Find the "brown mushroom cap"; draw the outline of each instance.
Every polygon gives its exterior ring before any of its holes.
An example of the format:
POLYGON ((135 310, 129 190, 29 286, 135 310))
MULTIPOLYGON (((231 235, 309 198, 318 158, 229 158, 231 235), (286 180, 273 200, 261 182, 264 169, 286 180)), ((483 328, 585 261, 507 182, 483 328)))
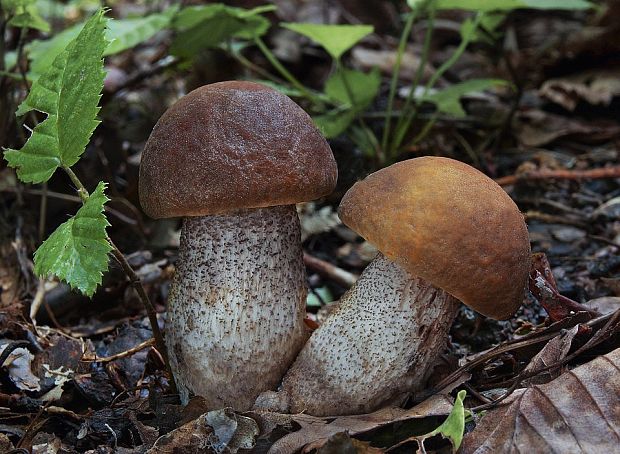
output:
POLYGON ((318 198, 332 192, 337 178, 337 168, 330 148, 308 115, 288 97, 269 87, 251 82, 230 81, 203 86, 183 97, 165 112, 156 125, 143 151, 139 179, 140 202, 145 212, 153 218, 202 216, 240 209, 293 204, 318 198))
POLYGON ((475 310, 489 317, 503 319, 510 317, 522 303, 530 266, 531 253, 527 229, 522 215, 513 201, 495 182, 474 168, 452 159, 435 157, 423 157, 401 162, 380 170, 357 183, 347 192, 340 205, 339 214, 343 222, 376 246, 387 257, 401 264, 413 275, 424 279, 451 294, 475 310))

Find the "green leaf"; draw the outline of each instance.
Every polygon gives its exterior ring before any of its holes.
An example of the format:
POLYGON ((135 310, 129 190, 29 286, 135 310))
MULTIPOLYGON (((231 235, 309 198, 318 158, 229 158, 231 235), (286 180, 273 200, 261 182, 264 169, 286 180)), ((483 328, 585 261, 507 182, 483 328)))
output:
POLYGON ((313 119, 325 137, 332 138, 342 134, 350 125, 361 111, 365 110, 377 95, 381 80, 379 71, 376 67, 370 73, 366 73, 341 67, 325 82, 325 93, 331 101, 341 105, 337 108, 322 115, 315 116, 313 119))
POLYGON ((204 49, 216 47, 232 38, 251 39, 261 36, 266 33, 270 26, 270 22, 260 14, 276 9, 274 5, 265 5, 249 10, 227 6, 223 4, 210 4, 212 5, 193 6, 185 8, 177 15, 173 22, 173 28, 179 32, 171 47, 171 53, 181 57, 189 58, 204 49))
POLYGON ((8 23, 8 25, 15 27, 36 29, 45 32, 49 32, 50 26, 40 15, 37 9, 36 0, 0 0, 1 9, 6 11, 11 18, 8 23))
POLYGON ((8 150, 3 154, 10 167, 16 168, 18 176, 24 182, 40 183, 48 180, 58 167, 65 166, 70 167, 78 161, 99 121, 95 118, 99 110, 98 104, 104 77, 102 54, 108 43, 105 39, 104 32, 107 20, 100 9, 85 25, 77 37, 55 58, 53 63, 32 86, 30 93, 18 108, 17 115, 22 115, 33 110, 48 114, 47 118, 36 126, 30 138, 21 150, 8 150))
POLYGON ((107 239, 106 229, 109 224, 103 212, 104 204, 109 200, 104 193, 106 183, 100 182, 96 188, 76 214, 67 221, 59 226, 39 248, 34 254, 35 272, 38 276, 45 277, 49 275, 54 275, 68 283, 72 288, 77 289, 88 296, 92 296, 97 286, 101 284, 102 274, 108 268, 108 255, 112 248, 107 239))
MULTIPOLYGON (((496 11, 508 11, 516 9, 567 10, 583 10, 592 8, 593 4, 585 0, 436 0, 436 9, 455 9, 477 11, 481 12, 496 11)), ((426 0, 408 0, 407 3, 413 9, 420 7, 426 0)))
POLYGON ((367 25, 331 25, 304 23, 281 23, 283 27, 307 37, 321 46, 337 61, 343 54, 354 46, 359 41, 374 31, 373 26, 367 25))
POLYGON ((507 85, 507 81, 499 79, 473 79, 471 80, 456 84, 426 96, 424 100, 435 104, 440 112, 446 113, 458 117, 464 117, 466 114, 461 104, 460 99, 463 95, 474 92, 479 92, 498 85, 507 85))
POLYGON ((9 70, 14 67, 17 63, 17 58, 18 56, 16 51, 10 51, 5 53, 4 58, 4 67, 9 70))
POLYGON ((358 71, 341 67, 329 77, 325 84, 325 92, 327 96, 338 103, 351 107, 358 112, 364 110, 375 98, 379 90, 381 82, 381 77, 378 68, 374 68, 369 73, 365 73, 358 71))
MULTIPOLYGON (((169 25, 179 7, 173 6, 163 12, 152 14, 146 17, 114 20, 109 20, 105 36, 109 43, 103 54, 104 56, 116 54, 133 47, 147 40, 169 25)), ((28 55, 31 61, 29 75, 34 81, 51 66, 52 62, 79 33, 84 24, 77 24, 64 30, 48 40, 35 40, 27 46, 28 55)))
POLYGON ((322 115, 313 116, 313 120, 323 135, 328 139, 336 137, 343 133, 355 119, 356 115, 356 112, 350 109, 335 109, 322 115))
POLYGON ((463 401, 466 396, 466 391, 462 390, 458 392, 452 411, 446 419, 441 425, 431 432, 418 438, 421 444, 426 439, 439 434, 450 441, 453 447, 453 452, 456 453, 460 446, 463 438, 465 423, 465 412, 463 404, 463 401))
POLYGON ((144 42, 163 29, 169 26, 172 19, 178 10, 178 5, 173 5, 161 13, 152 14, 145 17, 114 20, 108 21, 108 29, 106 34, 106 38, 111 41, 109 45, 105 50, 104 55, 112 55, 134 47, 144 42))
POLYGON ((59 33, 52 38, 47 40, 35 40, 26 46, 28 57, 31 61, 30 68, 29 77, 35 81, 38 77, 51 67, 56 57, 66 48, 69 43, 77 37, 83 27, 83 24, 77 24, 59 33))

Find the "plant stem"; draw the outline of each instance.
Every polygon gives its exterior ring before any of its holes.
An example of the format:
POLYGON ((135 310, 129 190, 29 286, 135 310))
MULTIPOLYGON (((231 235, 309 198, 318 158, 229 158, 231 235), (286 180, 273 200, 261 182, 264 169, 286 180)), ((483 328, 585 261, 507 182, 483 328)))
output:
POLYGON ((369 144, 373 146, 374 150, 374 158, 379 164, 383 164, 385 160, 383 150, 377 145, 375 145, 377 141, 372 130, 368 126, 363 118, 359 113, 359 108, 352 89, 346 75, 345 70, 340 59, 339 58, 335 60, 336 70, 339 75, 351 104, 351 108, 355 109, 356 113, 356 118, 369 144))
POLYGON ((422 52, 419 65, 412 81, 411 89, 407 97, 404 105, 402 109, 404 113, 399 119, 395 131, 395 136, 391 142, 388 156, 393 159, 396 151, 400 146, 406 132, 413 121, 417 113, 418 107, 417 102, 414 108, 411 107, 417 87, 424 73, 430 52, 430 47, 434 30, 434 22, 436 9, 435 6, 435 1, 431 0, 430 5, 427 29, 425 35, 422 52))
POLYGON ((387 106, 387 112, 384 124, 384 128, 382 138, 381 147, 384 151, 387 149, 389 134, 390 134, 391 120, 394 100, 399 77, 403 54, 404 54, 408 38, 411 32, 413 23, 417 14, 417 9, 413 9, 407 16, 407 18, 398 46, 396 60, 393 68, 393 72, 390 84, 387 106))
POLYGON ((89 192, 87 191, 85 187, 74 172, 73 172, 71 168, 67 166, 62 167, 67 174, 75 186, 77 192, 82 202, 86 202, 89 196, 89 192))
POLYGON ((146 310, 151 326, 157 349, 163 357, 166 368, 170 374, 172 387, 176 393, 176 388, 172 374, 170 369, 167 351, 161 330, 159 328, 157 317, 157 313, 146 292, 139 277, 135 272, 125 257, 108 236, 108 241, 112 247, 112 253, 129 279, 131 284, 135 289, 139 296, 146 310))
MULTIPOLYGON (((112 248, 111 252, 120 265, 132 285, 135 289, 147 313, 155 341, 156 347, 164 360, 165 366, 170 378, 171 391, 176 394, 177 390, 169 363, 167 350, 157 319, 157 313, 148 296, 144 288, 140 279, 122 253, 108 236, 107 240, 112 248)), ((77 190, 83 203, 88 200, 89 194, 85 187, 69 166, 62 166, 63 170, 67 173, 77 190)))
POLYGON ((285 68, 273 54, 259 37, 255 37, 254 41, 265 57, 270 63, 281 75, 285 79, 292 85, 301 92, 304 97, 317 104, 321 102, 318 96, 312 93, 297 79, 285 68))

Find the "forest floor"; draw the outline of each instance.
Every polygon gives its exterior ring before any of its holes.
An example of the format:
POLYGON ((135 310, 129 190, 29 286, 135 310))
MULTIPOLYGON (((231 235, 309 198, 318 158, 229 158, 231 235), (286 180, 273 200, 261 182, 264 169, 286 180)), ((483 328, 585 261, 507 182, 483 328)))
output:
MULTIPOLYGON (((469 163, 499 182, 525 215, 533 252, 545 254, 557 288, 549 295, 528 295, 521 309, 507 321, 493 321, 462 307, 452 328, 450 342, 424 393, 412 397, 402 409, 385 409, 367 417, 315 418, 305 415, 267 415, 221 411, 217 428, 201 425, 198 417, 209 410, 198 397, 184 408, 171 392, 161 353, 154 346, 149 322, 137 293, 114 260, 91 301, 62 282, 39 279, 33 272, 33 253, 41 242, 80 204, 66 175, 57 173, 44 188, 18 183, 13 169, 0 165, 0 337, 4 350, 0 381, 0 452, 64 453, 81 452, 201 452, 191 437, 198 435, 211 440, 204 452, 267 452, 278 439, 277 452, 291 452, 304 448, 321 452, 412 452, 417 438, 438 426, 450 411, 457 390, 467 390, 466 407, 479 409, 467 419, 463 451, 521 445, 521 452, 563 451, 587 442, 582 452, 604 451, 612 440, 605 430, 592 429, 594 440, 573 430, 569 417, 580 406, 595 409, 586 423, 591 427, 607 427, 618 436, 620 374, 617 350, 620 344, 620 31, 620 2, 610 0, 593 12, 511 11, 501 23, 501 37, 492 44, 473 43, 437 83, 444 88, 472 78, 501 78, 510 85, 463 96, 464 116, 439 115, 425 138, 399 153, 398 160, 427 155, 446 156, 469 163), (567 426, 566 439, 554 441, 547 428, 563 417, 567 426), (592 313, 568 311, 558 294, 585 306, 592 313), (614 366, 612 376, 602 372, 601 357, 614 366), (492 401, 502 396, 512 404, 493 409, 492 401), (551 321, 541 302, 559 310, 551 321), (594 396, 592 389, 603 389, 604 396, 594 396), (214 430, 219 434, 219 445, 211 438, 214 430)), ((103 94, 100 126, 75 170, 89 189, 102 179, 109 183, 109 234, 143 282, 165 333, 166 301, 177 258, 180 223, 175 219, 152 221, 141 213, 137 190, 140 153, 157 119, 178 97, 196 87, 221 80, 251 78, 257 75, 221 50, 205 50, 188 65, 163 64, 170 34, 162 32, 134 49, 106 59, 107 78, 103 94)), ((346 133, 329 140, 339 167, 338 187, 331 196, 299 207, 307 268, 309 318, 318 322, 374 257, 376 250, 340 223, 335 213, 342 194, 355 182, 382 166, 376 156, 367 156, 346 133)), ((334 1, 307 2, 302 8, 290 0, 280 1, 271 21, 372 24, 375 32, 346 55, 346 64, 361 70, 380 67, 382 83, 379 94, 361 116, 371 131, 380 131, 401 24, 392 2, 334 1)), ((318 90, 333 69, 332 62, 303 37, 273 32, 266 39, 291 71, 309 88, 318 90)), ((469 13, 445 12, 436 20, 426 79, 451 55, 459 42, 458 26, 469 13)), ((406 92, 420 55, 426 24, 415 23, 398 85, 406 92)), ((245 57, 264 71, 274 71, 260 53, 250 48, 245 57)), ((428 437, 426 452, 450 452, 447 440, 428 437)), ((121 4, 112 8, 110 17, 122 17, 132 7, 121 4)), ((424 106, 419 118, 433 116, 433 106, 424 106)), ((253 8, 255 2, 245 1, 234 5, 253 8)), ((17 135, 6 146, 19 147, 17 135)))

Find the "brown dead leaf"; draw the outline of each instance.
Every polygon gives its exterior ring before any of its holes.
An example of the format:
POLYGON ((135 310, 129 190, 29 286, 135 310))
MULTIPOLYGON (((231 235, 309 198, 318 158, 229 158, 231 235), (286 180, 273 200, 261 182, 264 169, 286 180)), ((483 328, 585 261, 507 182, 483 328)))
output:
MULTIPOLYGON (((566 357, 570 349, 573 340, 579 329, 579 324, 571 329, 562 333, 548 342, 545 346, 529 363, 524 372, 526 373, 540 370, 549 365, 558 362, 566 357)), ((554 368, 523 381, 523 386, 527 386, 546 383, 558 377, 561 373, 561 368, 554 368)))
POLYGON ((539 91, 540 95, 571 111, 575 109, 579 101, 583 100, 592 105, 599 105, 608 106, 614 98, 620 94, 620 68, 603 69, 593 70, 545 81, 539 91))
POLYGON ((240 449, 250 449, 254 446, 254 442, 259 431, 256 422, 251 418, 235 414, 231 409, 222 409, 208 412, 161 437, 156 441, 152 448, 148 450, 146 454, 164 454, 182 452, 228 453, 234 454, 240 449))
POLYGON ((562 138, 569 137, 577 141, 585 143, 594 143, 610 139, 620 135, 620 127, 615 123, 604 122, 600 121, 596 122, 581 121, 555 114, 533 109, 528 111, 522 112, 518 115, 515 126, 515 133, 521 144, 527 147, 535 147, 542 146, 562 138))
MULTIPOLYGON (((349 434, 344 432, 343 432, 332 435, 326 442, 320 446, 312 446, 313 449, 317 449, 317 454, 380 454, 384 452, 383 450, 370 446, 370 443, 351 438, 349 434)), ((311 444, 304 450, 309 451, 311 444)))
MULTIPOLYGON (((346 432, 351 435, 363 433, 389 424, 408 420, 450 414, 453 404, 450 398, 444 395, 435 395, 408 410, 394 407, 385 408, 369 414, 331 418, 321 418, 303 414, 293 415, 286 418, 300 425, 301 429, 287 435, 275 442, 269 450, 269 454, 292 454, 309 445, 314 448, 321 446, 331 437, 337 433, 346 432)), ((276 425, 283 425, 282 415, 277 413, 263 412, 252 412, 251 416, 256 419, 260 427, 272 427, 276 425), (270 422, 273 418, 277 420, 275 424, 270 422)))
POLYGON ((467 435, 462 446, 462 453, 543 453, 555 452, 570 453, 617 453, 620 439, 620 348, 610 353, 565 373, 551 382, 515 392, 508 400, 507 404, 488 412, 474 431, 467 435))
MULTIPOLYGON (((9 377, 16 387, 21 390, 30 391, 38 391, 41 389, 39 377, 35 376, 31 369, 31 365, 34 358, 34 355, 24 348, 21 347, 13 349, 1 366, 7 368, 9 377)), ((10 348, 9 343, 0 344, 0 354, 7 348, 10 348)))

